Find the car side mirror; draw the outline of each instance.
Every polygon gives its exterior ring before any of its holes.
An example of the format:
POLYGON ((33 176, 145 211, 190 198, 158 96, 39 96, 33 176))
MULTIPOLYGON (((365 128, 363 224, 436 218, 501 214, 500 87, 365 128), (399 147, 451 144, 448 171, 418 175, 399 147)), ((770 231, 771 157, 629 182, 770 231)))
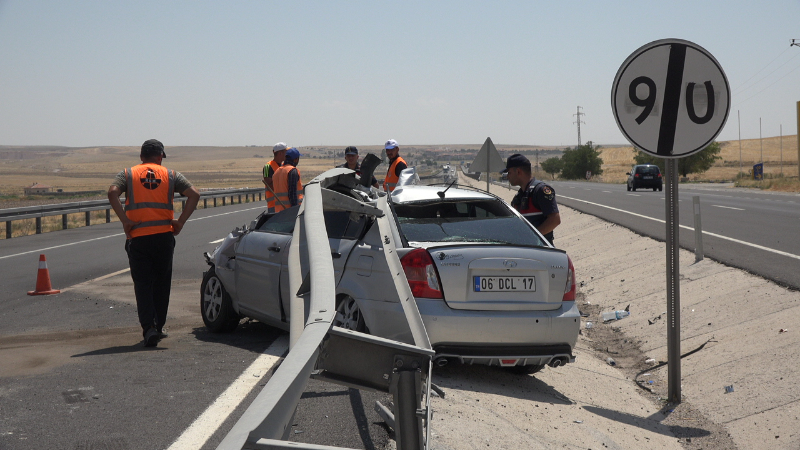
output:
POLYGON ((631 175, 631 173, 629 172, 627 172, 626 175, 631 175))

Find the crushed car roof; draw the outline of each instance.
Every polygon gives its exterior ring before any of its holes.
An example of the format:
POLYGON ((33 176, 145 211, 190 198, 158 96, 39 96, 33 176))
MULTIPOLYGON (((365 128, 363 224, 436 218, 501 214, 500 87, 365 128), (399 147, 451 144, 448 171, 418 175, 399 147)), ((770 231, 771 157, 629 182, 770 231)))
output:
POLYGON ((420 185, 407 185, 405 186, 399 186, 391 193, 393 202, 401 203, 430 200, 439 200, 441 196, 437 193, 446 191, 444 195, 444 200, 487 199, 494 199, 494 197, 482 191, 472 189, 468 189, 455 185, 449 188, 445 185, 428 186, 420 185))

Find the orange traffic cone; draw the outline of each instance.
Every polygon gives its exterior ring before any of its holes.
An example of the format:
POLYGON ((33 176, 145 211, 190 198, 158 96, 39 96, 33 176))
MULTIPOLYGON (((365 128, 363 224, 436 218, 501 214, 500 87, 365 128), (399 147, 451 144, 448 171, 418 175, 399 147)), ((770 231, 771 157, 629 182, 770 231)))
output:
POLYGON ((52 289, 49 272, 46 261, 45 255, 41 253, 39 261, 39 266, 35 291, 28 291, 28 295, 46 295, 59 293, 62 291, 52 289))

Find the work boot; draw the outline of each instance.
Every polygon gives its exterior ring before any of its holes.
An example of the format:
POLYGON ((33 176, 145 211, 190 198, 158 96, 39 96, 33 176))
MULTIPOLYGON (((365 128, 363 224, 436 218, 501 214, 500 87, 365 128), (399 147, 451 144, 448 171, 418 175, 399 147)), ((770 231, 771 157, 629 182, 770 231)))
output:
POLYGON ((156 346, 160 338, 159 339, 160 334, 158 330, 154 327, 149 327, 144 334, 144 343, 145 347, 152 347, 156 346))

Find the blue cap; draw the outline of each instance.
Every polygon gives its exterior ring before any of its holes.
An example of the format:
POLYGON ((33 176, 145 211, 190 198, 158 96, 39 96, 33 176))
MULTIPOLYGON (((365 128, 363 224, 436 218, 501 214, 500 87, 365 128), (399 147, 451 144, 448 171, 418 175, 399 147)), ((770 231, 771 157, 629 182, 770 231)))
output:
POLYGON ((300 153, 299 152, 296 148, 292 147, 287 150, 285 157, 288 159, 295 160, 299 158, 300 157, 300 153))
POLYGON ((506 163, 506 168, 499 173, 506 173, 510 168, 517 167, 526 167, 531 168, 531 164, 529 160, 525 156, 521 154, 514 154, 509 156, 506 163))

